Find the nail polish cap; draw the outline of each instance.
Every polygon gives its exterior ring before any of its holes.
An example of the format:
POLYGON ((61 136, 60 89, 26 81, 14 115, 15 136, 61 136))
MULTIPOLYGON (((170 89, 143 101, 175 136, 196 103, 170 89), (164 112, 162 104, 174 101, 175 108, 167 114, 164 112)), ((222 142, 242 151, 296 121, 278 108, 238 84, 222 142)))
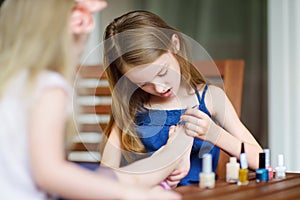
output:
POLYGON ((259 153, 259 168, 265 168, 266 166, 265 162, 266 158, 265 157, 265 153, 259 153))
POLYGON ((278 157, 278 166, 282 167, 283 165, 284 167, 284 158, 283 154, 279 154, 278 157))
POLYGON ((237 158, 235 157, 230 157, 230 163, 234 163, 232 164, 237 163, 237 158))
POLYGON ((242 169, 247 169, 248 167, 247 159, 246 154, 247 153, 241 153, 240 156, 240 164, 242 169))
POLYGON ((245 153, 244 143, 242 141, 241 146, 241 154, 244 153, 245 153))
POLYGON ((211 154, 204 154, 203 157, 202 166, 203 170, 202 168, 203 173, 211 173, 212 171, 212 158, 211 154))
POLYGON ((263 150, 265 154, 265 166, 267 167, 271 166, 270 163, 270 150, 269 149, 265 149, 263 150))

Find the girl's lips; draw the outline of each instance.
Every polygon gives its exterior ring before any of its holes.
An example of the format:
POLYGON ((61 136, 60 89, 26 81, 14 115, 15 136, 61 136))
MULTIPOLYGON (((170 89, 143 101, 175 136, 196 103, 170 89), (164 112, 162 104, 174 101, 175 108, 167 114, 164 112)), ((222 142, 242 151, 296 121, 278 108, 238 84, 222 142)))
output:
POLYGON ((164 93, 159 94, 164 97, 168 97, 172 95, 172 93, 171 89, 169 89, 164 93))

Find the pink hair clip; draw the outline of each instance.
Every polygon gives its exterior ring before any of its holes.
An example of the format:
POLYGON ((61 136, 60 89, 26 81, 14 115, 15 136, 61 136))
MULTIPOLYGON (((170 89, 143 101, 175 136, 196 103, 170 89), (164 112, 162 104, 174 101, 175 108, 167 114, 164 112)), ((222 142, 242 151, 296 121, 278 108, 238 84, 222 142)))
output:
POLYGON ((76 4, 72 11, 70 24, 72 32, 75 34, 88 34, 92 32, 95 26, 95 23, 92 14, 97 12, 105 8, 107 4, 104 0, 75 0, 76 4))
POLYGON ((106 1, 102 0, 75 0, 75 2, 79 5, 84 7, 91 13, 95 13, 105 8, 107 5, 106 1))

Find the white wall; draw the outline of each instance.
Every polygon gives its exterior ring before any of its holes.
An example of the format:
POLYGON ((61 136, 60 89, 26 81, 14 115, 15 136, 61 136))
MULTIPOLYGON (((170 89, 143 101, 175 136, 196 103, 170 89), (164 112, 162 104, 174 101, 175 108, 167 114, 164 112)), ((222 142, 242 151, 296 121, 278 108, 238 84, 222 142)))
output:
POLYGON ((282 152, 285 156, 285 160, 288 171, 300 171, 300 0, 268 0, 268 47, 269 53, 268 57, 269 99, 269 143, 272 154, 272 164, 277 166, 277 155, 282 152))
POLYGON ((97 46, 101 43, 102 39, 102 33, 103 35, 101 28, 101 14, 99 13, 95 14, 94 13, 95 24, 95 28, 93 32, 91 34, 87 43, 84 53, 82 57, 82 65, 95 65, 101 63, 102 63, 102 56, 99 55, 99 51, 97 50, 97 46))

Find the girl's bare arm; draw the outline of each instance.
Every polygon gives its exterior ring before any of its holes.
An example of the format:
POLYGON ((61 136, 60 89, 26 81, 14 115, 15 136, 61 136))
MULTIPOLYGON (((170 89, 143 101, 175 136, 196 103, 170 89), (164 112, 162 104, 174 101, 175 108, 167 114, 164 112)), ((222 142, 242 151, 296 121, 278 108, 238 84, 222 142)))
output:
POLYGON ((188 109, 182 117, 182 120, 186 121, 185 125, 187 129, 187 133, 192 136, 200 138, 200 139, 209 141, 230 154, 231 155, 239 158, 240 153, 241 149, 241 143, 244 142, 245 146, 245 150, 247 154, 248 162, 250 168, 254 169, 258 168, 258 160, 259 152, 262 152, 262 149, 251 133, 249 131, 243 124, 238 117, 234 108, 225 93, 222 89, 215 86, 209 86, 205 99, 206 106, 212 115, 215 119, 216 123, 207 115, 203 112, 197 109, 188 109))
POLYGON ((156 194, 159 193, 166 199, 179 199, 179 195, 172 193, 168 193, 161 191, 153 191, 141 187, 135 184, 135 187, 124 184, 106 176, 106 174, 92 172, 84 169, 76 164, 69 162, 65 159, 65 129, 67 97, 64 91, 58 88, 52 88, 47 91, 38 99, 33 108, 29 120, 29 151, 33 177, 38 187, 47 192, 55 194, 65 198, 78 199, 131 199, 135 198, 144 199, 163 199, 156 194))
POLYGON ((105 166, 110 167, 114 169, 119 179, 130 184, 137 183, 146 186, 154 186, 161 182, 167 177, 180 165, 182 165, 181 160, 185 162, 190 160, 185 159, 187 154, 189 155, 193 141, 193 138, 186 135, 184 132, 185 131, 183 127, 177 127, 171 137, 165 145, 157 151, 151 156, 135 162, 131 164, 121 168, 119 168, 120 164, 121 155, 120 140, 120 136, 114 126, 107 143, 104 149, 101 162, 105 166), (132 177, 129 180, 128 176, 132 177))

